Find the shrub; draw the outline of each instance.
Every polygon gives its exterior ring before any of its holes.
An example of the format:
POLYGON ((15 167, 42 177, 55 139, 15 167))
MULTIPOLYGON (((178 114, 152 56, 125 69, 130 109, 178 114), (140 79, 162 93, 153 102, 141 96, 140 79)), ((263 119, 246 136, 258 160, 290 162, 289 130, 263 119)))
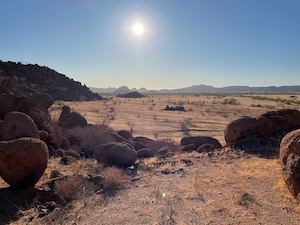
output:
POLYGON ((240 104, 237 99, 233 98, 229 98, 231 99, 224 99, 223 104, 235 105, 239 105, 240 104))
POLYGON ((64 179, 60 180, 55 183, 54 190, 55 194, 56 194, 67 202, 69 202, 76 199, 83 198, 84 198, 92 194, 96 189, 96 188, 90 181, 86 180, 85 180, 79 176, 74 176, 70 177, 65 177, 64 179))
POLYGON ((181 123, 180 121, 180 127, 181 131, 185 134, 183 135, 189 136, 190 128, 192 125, 192 119, 190 118, 186 118, 188 119, 184 119, 181 123))
POLYGON ((63 101, 62 100, 58 100, 54 102, 59 106, 64 106, 65 105, 63 101))
POLYGON ((125 181, 127 178, 123 171, 115 167, 108 167, 104 169, 101 174, 103 177, 104 178, 103 183, 103 192, 109 195, 113 194, 118 190, 124 187, 125 185, 125 181))

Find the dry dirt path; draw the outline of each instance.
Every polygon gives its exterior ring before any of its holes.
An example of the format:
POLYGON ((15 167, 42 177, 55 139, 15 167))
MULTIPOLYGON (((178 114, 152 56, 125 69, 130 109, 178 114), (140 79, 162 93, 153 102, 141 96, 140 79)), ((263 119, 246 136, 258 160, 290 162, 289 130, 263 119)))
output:
POLYGON ((147 160, 141 165, 137 176, 133 178, 127 188, 120 191, 114 196, 109 197, 105 200, 98 195, 75 203, 61 214, 59 220, 51 222, 55 224, 71 224, 97 224, 105 225, 120 224, 124 225, 155 224, 255 224, 299 224, 300 218, 300 207, 298 201, 289 194, 282 180, 280 163, 275 159, 265 159, 234 152, 219 153, 212 155, 193 153, 180 154, 163 160, 153 159, 147 160))

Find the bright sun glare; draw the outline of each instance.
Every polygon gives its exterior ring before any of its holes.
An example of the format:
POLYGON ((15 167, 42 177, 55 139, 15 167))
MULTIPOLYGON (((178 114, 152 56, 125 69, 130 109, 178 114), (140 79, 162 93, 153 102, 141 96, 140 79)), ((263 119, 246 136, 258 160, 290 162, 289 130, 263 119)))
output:
POLYGON ((145 29, 144 30, 144 26, 140 23, 138 22, 134 24, 132 28, 133 33, 138 36, 142 35, 143 34, 145 29))

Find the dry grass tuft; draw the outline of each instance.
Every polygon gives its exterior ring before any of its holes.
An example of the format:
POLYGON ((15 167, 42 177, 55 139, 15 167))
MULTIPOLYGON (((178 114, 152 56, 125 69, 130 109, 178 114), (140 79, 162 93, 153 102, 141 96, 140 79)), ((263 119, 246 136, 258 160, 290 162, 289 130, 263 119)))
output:
POLYGON ((92 194, 96 189, 96 188, 90 181, 86 180, 79 176, 73 176, 71 177, 65 177, 64 179, 60 180, 55 183, 54 190, 55 194, 56 194, 67 202, 69 202, 73 200, 78 199, 84 198, 92 194))
POLYGON ((103 189, 104 193, 106 193, 110 195, 114 194, 116 191, 121 189, 125 187, 125 182, 128 178, 126 174, 121 170, 115 167, 108 167, 104 169, 101 174, 103 177, 103 189))

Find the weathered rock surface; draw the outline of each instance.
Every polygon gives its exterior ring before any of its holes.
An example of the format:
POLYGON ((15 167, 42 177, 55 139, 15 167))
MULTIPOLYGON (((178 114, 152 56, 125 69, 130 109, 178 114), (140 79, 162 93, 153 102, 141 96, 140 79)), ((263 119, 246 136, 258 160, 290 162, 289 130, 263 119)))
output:
POLYGON ((283 109, 281 110, 268 112, 261 115, 256 118, 246 117, 237 119, 229 123, 226 127, 224 132, 224 136, 227 144, 232 145, 238 143, 238 144, 257 145, 264 145, 271 141, 270 138, 275 138, 280 141, 286 133, 296 129, 300 129, 300 113, 298 110, 290 109, 283 109))
POLYGON ((196 145, 193 143, 192 144, 184 145, 180 147, 180 150, 186 152, 190 152, 196 149, 196 145))
POLYGON ((40 95, 25 97, 19 97, 11 95, 0 95, 0 119, 5 117, 9 112, 15 111, 22 112, 30 116, 37 125, 39 130, 43 130, 50 131, 50 126, 51 118, 48 112, 49 105, 53 103, 53 99, 49 95, 45 94, 40 94, 40 95))
POLYGON ((128 131, 126 130, 121 130, 117 132, 117 134, 127 139, 133 138, 132 134, 128 131))
POLYGON ((0 175, 10 186, 14 187, 23 188, 29 186, 34 186, 38 181, 43 174, 47 166, 48 158, 48 149, 46 144, 42 141, 38 139, 32 138, 20 138, 15 140, 9 141, 4 141, 0 142, 0 175))
POLYGON ((227 125, 225 129, 224 134, 225 139, 228 144, 233 144, 236 142, 247 138, 254 137, 261 135, 261 130, 259 121, 254 118, 248 117, 245 117, 234 120, 227 125))
POLYGON ((61 114, 59 118, 59 124, 60 126, 69 128, 73 128, 77 126, 83 127, 87 125, 87 121, 86 120, 80 113, 76 112, 71 112, 71 110, 69 106, 63 106, 61 114))
POLYGON ((204 144, 200 146, 196 151, 199 153, 206 152, 210 152, 216 150, 216 147, 214 145, 210 144, 204 144))
POLYGON ((49 133, 47 131, 39 130, 39 136, 40 140, 44 141, 45 142, 46 142, 49 136, 49 133))
POLYGON ((221 149, 222 147, 222 146, 218 140, 214 138, 205 136, 197 136, 193 137, 185 137, 181 139, 181 146, 183 146, 193 144, 195 145, 195 149, 199 148, 201 145, 206 144, 210 144, 214 145, 216 149, 221 149))
POLYGON ((284 180, 286 183, 288 188, 293 195, 296 196, 300 193, 300 129, 298 129, 287 134, 282 140, 280 146, 280 159, 283 166, 283 176, 284 180))
POLYGON ((5 117, 3 122, 2 123, 0 131, 0 140, 2 141, 6 141, 15 139, 23 137, 27 137, 38 138, 40 137, 39 132, 34 122, 27 114, 20 112, 13 111, 13 112, 8 113, 5 117))
POLYGON ((263 134, 267 136, 271 136, 278 133, 280 134, 291 131, 294 129, 296 129, 300 128, 300 113, 298 110, 290 109, 283 109, 281 110, 268 112, 263 114, 256 119, 260 121, 263 134))
POLYGON ((136 151, 141 150, 139 149, 147 148, 147 146, 140 142, 136 142, 131 140, 129 143, 133 146, 136 151))
POLYGON ((137 151, 138 157, 139 158, 149 158, 154 156, 154 151, 151 149, 147 148, 144 148, 140 149, 137 151))
POLYGON ((123 143, 118 143, 112 142, 110 143, 104 144, 96 147, 95 150, 95 156, 97 160, 97 161, 102 163, 106 166, 114 166, 121 167, 125 168, 133 165, 137 159, 138 155, 134 148, 131 145, 123 143))

